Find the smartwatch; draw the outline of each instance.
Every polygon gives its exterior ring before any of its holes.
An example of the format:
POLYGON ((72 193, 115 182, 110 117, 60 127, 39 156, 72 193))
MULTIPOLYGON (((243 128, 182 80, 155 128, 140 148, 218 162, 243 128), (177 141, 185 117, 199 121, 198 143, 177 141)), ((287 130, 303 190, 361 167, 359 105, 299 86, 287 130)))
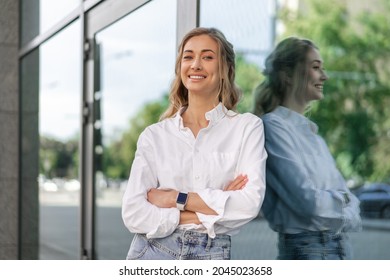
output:
POLYGON ((185 206, 187 202, 188 197, 188 193, 179 192, 177 198, 176 202, 176 206, 180 211, 184 211, 185 206))

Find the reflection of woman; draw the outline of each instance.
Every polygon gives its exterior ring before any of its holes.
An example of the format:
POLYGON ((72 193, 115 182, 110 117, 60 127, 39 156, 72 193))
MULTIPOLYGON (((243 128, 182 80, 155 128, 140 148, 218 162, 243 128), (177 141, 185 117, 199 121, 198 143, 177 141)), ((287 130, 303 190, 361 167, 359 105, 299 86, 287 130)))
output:
POLYGON ((180 45, 176 65, 176 77, 172 87, 170 96, 171 104, 160 122, 146 128, 139 138, 137 150, 123 201, 122 218, 129 231, 136 233, 129 250, 127 259, 230 259, 230 236, 237 233, 242 226, 257 216, 263 200, 265 189, 265 169, 266 153, 264 147, 263 125, 261 119, 249 113, 239 114, 233 111, 241 94, 234 84, 235 70, 235 56, 232 46, 220 31, 213 28, 196 28, 187 34, 180 45))
POLYGON ((311 101, 323 99, 323 84, 328 78, 323 69, 323 62, 318 49, 312 42, 308 40, 291 37, 281 41, 266 60, 265 80, 256 90, 255 113, 262 117, 265 129, 266 147, 268 154, 266 175, 267 179, 267 190, 262 210, 272 229, 279 233, 279 259, 350 259, 352 254, 346 232, 359 230, 361 226, 358 200, 348 189, 342 176, 336 167, 335 163, 324 141, 317 133, 317 126, 303 115, 311 101))

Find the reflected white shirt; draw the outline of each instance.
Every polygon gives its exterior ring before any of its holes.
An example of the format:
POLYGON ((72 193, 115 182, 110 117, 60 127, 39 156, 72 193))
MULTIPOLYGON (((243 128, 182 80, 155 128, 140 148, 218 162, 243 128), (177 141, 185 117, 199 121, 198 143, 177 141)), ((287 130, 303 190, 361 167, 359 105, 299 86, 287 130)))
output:
POLYGON ((132 233, 143 233, 149 238, 159 238, 169 236, 179 226, 180 211, 175 208, 160 208, 147 202, 147 191, 153 187, 175 189, 181 191, 198 193, 207 205, 215 211, 218 215, 205 215, 197 212, 197 216, 202 223, 201 227, 193 225, 197 230, 207 232, 212 238, 217 234, 236 234, 242 226, 257 216, 264 198, 265 188, 265 166, 267 155, 264 146, 264 135, 262 119, 250 113, 240 114, 227 110, 221 103, 205 115, 209 123, 208 127, 201 129, 195 139, 191 130, 183 126, 181 114, 186 108, 183 108, 173 117, 147 127, 140 135, 126 190, 123 198, 122 211, 122 217, 125 225, 132 233), (238 174, 247 174, 249 181, 243 189, 236 191, 222 191, 238 174))
POLYGON ((268 154, 267 163, 267 187, 266 196, 262 210, 272 229, 278 232, 294 234, 309 231, 319 231, 330 230, 336 232, 359 231, 361 227, 359 200, 350 192, 342 175, 338 169, 334 160, 324 140, 318 133, 317 125, 304 116, 285 107, 279 106, 273 111, 262 116, 265 128, 266 149, 268 154))

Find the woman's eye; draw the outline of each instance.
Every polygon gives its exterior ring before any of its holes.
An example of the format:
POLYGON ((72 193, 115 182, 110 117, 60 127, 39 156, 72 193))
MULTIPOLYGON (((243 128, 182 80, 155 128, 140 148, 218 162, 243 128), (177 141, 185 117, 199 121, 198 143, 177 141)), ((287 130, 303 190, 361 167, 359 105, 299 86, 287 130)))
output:
POLYGON ((207 60, 211 60, 214 58, 211 56, 205 56, 204 59, 207 60))
POLYGON ((192 58, 191 56, 185 56, 184 55, 183 60, 188 60, 192 58))

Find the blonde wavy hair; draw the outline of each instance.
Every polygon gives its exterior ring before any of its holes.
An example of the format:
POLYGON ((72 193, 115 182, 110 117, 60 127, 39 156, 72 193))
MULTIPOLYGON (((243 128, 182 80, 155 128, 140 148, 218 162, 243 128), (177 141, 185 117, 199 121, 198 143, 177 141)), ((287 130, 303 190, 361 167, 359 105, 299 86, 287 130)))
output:
POLYGON ((184 36, 179 46, 176 60, 175 71, 175 78, 171 86, 169 98, 169 106, 159 119, 162 120, 174 116, 182 106, 188 106, 188 91, 182 81, 180 73, 181 68, 181 64, 184 48, 187 42, 193 37, 203 35, 207 35, 217 42, 218 46, 219 75, 220 77, 218 95, 218 99, 227 109, 235 111, 242 94, 241 90, 235 85, 235 53, 232 44, 227 40, 222 32, 215 28, 209 28, 199 27, 193 29, 184 36))

